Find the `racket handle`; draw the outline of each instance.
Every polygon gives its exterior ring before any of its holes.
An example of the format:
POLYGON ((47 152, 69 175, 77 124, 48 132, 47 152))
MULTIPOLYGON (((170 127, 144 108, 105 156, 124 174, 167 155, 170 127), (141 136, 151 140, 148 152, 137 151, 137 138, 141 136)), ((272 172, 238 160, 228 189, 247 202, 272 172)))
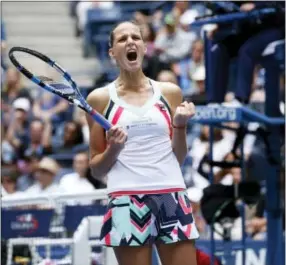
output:
POLYGON ((91 113, 91 115, 95 121, 99 123, 105 130, 109 130, 112 126, 109 121, 105 119, 102 115, 93 110, 91 113))

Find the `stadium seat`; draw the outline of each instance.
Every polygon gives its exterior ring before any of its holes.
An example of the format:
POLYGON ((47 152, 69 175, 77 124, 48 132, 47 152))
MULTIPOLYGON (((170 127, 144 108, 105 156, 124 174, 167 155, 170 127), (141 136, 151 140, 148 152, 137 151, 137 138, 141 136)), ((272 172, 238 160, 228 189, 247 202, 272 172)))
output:
POLYGON ((49 251, 46 246, 38 246, 36 249, 37 252, 40 257, 44 259, 48 257, 48 252, 50 252, 50 259, 55 260, 61 260, 70 255, 71 249, 71 247, 69 246, 64 246, 57 245, 49 247, 51 248, 50 249, 49 251))
POLYGON ((89 145, 84 143, 85 144, 81 144, 74 146, 74 147, 72 151, 75 155, 77 153, 80 152, 85 152, 89 150, 89 145))
POLYGON ((92 41, 94 41, 94 36, 98 35, 105 32, 118 22, 122 20, 122 14, 120 10, 121 9, 115 8, 111 10, 104 10, 94 9, 88 10, 87 15, 87 22, 84 29, 83 43, 84 55, 86 57, 90 57, 96 50, 96 44, 92 41))
POLYGON ((146 14, 151 14, 156 10, 161 9, 170 9, 167 1, 162 1, 158 2, 154 1, 139 2, 129 1, 118 1, 117 4, 120 8, 123 14, 132 14, 137 11, 140 11, 146 14))
POLYGON ((61 166, 66 168, 70 168, 71 167, 73 163, 73 159, 74 155, 73 153, 65 153, 61 154, 55 154, 49 155, 49 157, 57 161, 60 165, 61 166))

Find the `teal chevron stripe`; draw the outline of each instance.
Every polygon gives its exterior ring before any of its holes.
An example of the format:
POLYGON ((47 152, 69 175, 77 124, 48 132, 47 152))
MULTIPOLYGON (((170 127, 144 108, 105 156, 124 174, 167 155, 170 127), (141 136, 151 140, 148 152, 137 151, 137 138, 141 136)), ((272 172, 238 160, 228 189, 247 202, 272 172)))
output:
POLYGON ((166 243, 173 243, 174 242, 172 238, 167 236, 163 236, 159 238, 161 239, 160 240, 164 241, 166 243))
POLYGON ((140 209, 137 205, 136 207, 136 204, 130 204, 130 210, 132 211, 140 218, 144 217, 149 211, 150 213, 150 209, 145 205, 141 208, 140 209))
POLYGON ((151 219, 151 212, 147 213, 146 215, 141 218, 135 213, 131 210, 130 212, 130 216, 131 220, 132 220, 137 224, 142 227, 147 222, 151 219))

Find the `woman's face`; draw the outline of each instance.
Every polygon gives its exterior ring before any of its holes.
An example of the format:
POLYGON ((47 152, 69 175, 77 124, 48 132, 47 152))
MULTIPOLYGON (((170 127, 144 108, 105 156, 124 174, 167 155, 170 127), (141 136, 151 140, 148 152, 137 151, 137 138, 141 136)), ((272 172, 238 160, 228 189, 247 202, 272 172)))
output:
POLYGON ((114 36, 113 47, 109 51, 110 56, 115 59, 119 67, 129 72, 135 72, 141 69, 142 63, 146 49, 139 27, 131 23, 127 22, 119 25, 113 32, 114 36))

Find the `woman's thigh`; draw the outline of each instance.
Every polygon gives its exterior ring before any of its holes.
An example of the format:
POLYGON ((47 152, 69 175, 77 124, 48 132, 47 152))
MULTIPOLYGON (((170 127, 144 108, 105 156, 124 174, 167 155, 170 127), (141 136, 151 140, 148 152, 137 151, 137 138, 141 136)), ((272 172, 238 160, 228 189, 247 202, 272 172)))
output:
POLYGON ((196 254, 196 250, 195 245, 193 240, 184 240, 186 241, 181 241, 176 243, 170 244, 162 244, 164 243, 157 244, 157 248, 159 256, 161 260, 162 265, 175 265, 179 264, 182 265, 197 265, 196 254))
POLYGON ((123 246, 115 247, 113 248, 118 262, 118 265, 152 265, 152 246, 147 245, 149 246, 141 246, 137 247, 123 246))

